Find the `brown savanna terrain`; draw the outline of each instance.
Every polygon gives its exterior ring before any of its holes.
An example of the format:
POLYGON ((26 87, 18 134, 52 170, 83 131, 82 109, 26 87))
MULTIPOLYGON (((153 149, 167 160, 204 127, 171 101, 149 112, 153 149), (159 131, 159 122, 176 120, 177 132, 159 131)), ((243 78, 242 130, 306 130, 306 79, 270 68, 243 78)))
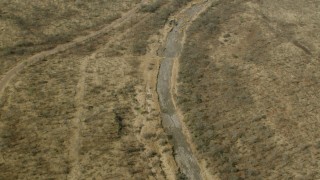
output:
POLYGON ((98 29, 116 19, 120 18, 122 13, 128 10, 140 1, 124 1, 120 0, 104 1, 94 1, 92 2, 80 0, 72 0, 64 1, 60 0, 52 1, 47 0, 41 1, 28 1, 16 0, 12 1, 6 0, 2 0, 0 3, 0 29, 1 27, 0 36, 1 41, 0 46, 0 64, 0 76, 14 66, 19 61, 37 52, 50 49, 60 44, 68 42, 81 35, 85 35, 89 33, 93 30, 98 29))
POLYGON ((223 179, 320 179, 320 135, 318 130, 320 126, 320 95, 319 71, 320 65, 320 20, 320 1, 244 1, 240 0, 232 1, 226 1, 214 2, 212 7, 194 22, 189 30, 184 49, 179 62, 179 77, 177 97, 178 105, 181 109, 198 151, 199 158, 205 160, 211 173, 223 179))
POLYGON ((320 2, 316 0, 301 1, 297 0, 270 1, 254 0, 98 0, 40 1, 0 0, 0 179, 116 179, 222 179, 320 179, 320 109, 320 71, 320 2), (171 121, 168 126, 164 126, 166 118, 171 121), (166 83, 159 85, 162 77, 166 83), (178 127, 172 132, 172 124, 178 127), (185 172, 192 167, 192 173, 185 172))
MULTIPOLYGON (((1 84, 7 86, 1 97, 0 124, 1 144, 0 179, 126 179, 174 179, 178 170, 172 156, 172 148, 161 126, 155 88, 159 60, 154 49, 161 44, 156 42, 159 38, 156 32, 164 25, 165 21, 153 30, 148 30, 148 34, 142 36, 151 48, 147 53, 137 53, 136 42, 129 41, 145 26, 152 23, 155 14, 140 10, 140 4, 118 1, 118 5, 124 5, 123 15, 118 11, 121 24, 116 24, 103 34, 81 42, 76 41, 75 45, 61 46, 61 50, 43 54, 39 59, 30 57, 36 50, 27 55, 20 56, 13 52, 7 54, 4 50, 1 63, 6 64, 6 58, 16 58, 16 62, 22 62, 26 60, 26 66, 8 84, 1 84), (126 15, 126 11, 138 7, 134 12, 126 15)), ((84 21, 79 23, 94 23, 90 31, 98 30, 100 21, 93 16, 93 20, 84 21)), ((95 3, 83 2, 78 8, 95 5, 95 3)), ((80 32, 81 39, 86 39, 78 25, 73 29, 80 32)), ((105 26, 117 20, 113 19, 101 24, 105 26)), ((102 9, 98 3, 94 10, 108 11, 102 9)), ((54 29, 51 33, 60 33, 54 29)), ((58 43, 65 43, 62 38, 58 43)), ((17 64, 13 62, 8 68, 17 64)), ((5 77, 6 68, 2 70, 5 77)), ((34 5, 41 5, 40 1, 34 5)), ((6 47, 11 43, 7 42, 6 47)), ((65 32, 62 28, 61 33, 65 32)), ((15 2, 20 5, 19 1, 15 2)))

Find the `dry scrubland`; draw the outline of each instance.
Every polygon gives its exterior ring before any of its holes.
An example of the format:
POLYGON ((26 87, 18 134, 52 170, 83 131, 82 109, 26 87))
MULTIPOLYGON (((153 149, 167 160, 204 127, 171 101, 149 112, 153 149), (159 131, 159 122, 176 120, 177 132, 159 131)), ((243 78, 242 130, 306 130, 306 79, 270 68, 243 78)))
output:
MULTIPOLYGON (((187 33, 187 37, 180 60, 178 91, 175 97, 197 148, 197 156, 207 161, 207 170, 223 179, 319 179, 320 146, 319 121, 319 56, 320 4, 316 1, 285 0, 281 1, 237 0, 222 0, 216 2, 194 22, 187 33)), ((161 57, 161 46, 165 38, 162 30, 170 17, 191 0, 158 1, 142 7, 130 20, 106 34, 62 53, 53 55, 25 68, 9 85, 0 100, 0 179, 179 179, 178 169, 175 164, 170 140, 162 130, 156 91, 156 79, 161 57)), ((140 1, 35 1, 15 1, 0 1, 0 77, 17 63, 36 53, 53 47, 106 25, 140 1), (116 13, 111 10, 119 8, 116 13)))
POLYGON ((192 134, 193 140, 196 145, 200 159, 205 159, 210 172, 217 175, 222 179, 320 179, 320 116, 320 85, 319 81, 320 53, 320 25, 319 20, 320 2, 292 0, 276 1, 277 0, 263 1, 224 0, 213 4, 191 27, 187 33, 188 37, 180 60, 179 85, 177 99, 179 106, 184 112, 185 120, 192 134))
MULTIPOLYGON (((153 4, 142 6, 141 10, 127 22, 107 34, 59 54, 50 56, 25 68, 9 85, 0 100, 0 146, 1 150, 0 163, 0 179, 134 179, 174 179, 178 171, 173 158, 172 148, 166 135, 162 129, 155 90, 157 74, 160 60, 156 55, 164 35, 158 32, 164 26, 168 17, 179 9, 186 1, 157 1, 153 4)), ((101 9, 106 9, 103 5, 110 6, 102 1, 98 4, 85 2, 75 5, 67 1, 65 6, 59 7, 63 3, 44 1, 26 4, 20 1, 7 1, 2 11, 6 10, 8 17, 0 19, 16 27, 18 22, 23 23, 30 18, 36 19, 36 25, 21 27, 9 34, 7 30, 0 37, 5 40, 10 35, 13 39, 5 41, 1 53, 1 74, 5 72, 18 61, 22 60, 34 53, 70 40, 88 29, 96 28, 112 21, 114 16, 109 16, 101 9), (56 17, 53 13, 47 21, 41 14, 51 12, 51 6, 56 7, 62 14, 56 17), (33 44, 25 43, 21 45, 13 43, 15 37, 19 37, 21 32, 25 34, 23 41, 30 40, 33 44), (10 8, 27 6, 15 15, 10 8), (64 24, 66 18, 71 21, 61 27, 54 24, 64 24), (48 40, 49 37, 57 37, 56 41, 48 40), (42 7, 39 18, 36 13, 42 7), (33 28, 40 24, 40 28, 33 28)), ((128 4, 123 4, 124 12, 127 8, 128 4)))
POLYGON ((129 9, 135 4, 139 2, 139 0, 128 1, 116 0, 108 1, 102 0, 93 2, 84 0, 58 0, 54 1, 48 0, 36 0, 32 1, 14 0, 2 0, 0 3, 0 40, 0 76, 10 68, 16 64, 16 62, 29 56, 37 52, 52 48, 59 44, 70 41, 77 36, 86 34, 90 30, 96 29, 107 24, 121 16, 121 12, 127 11, 129 9))

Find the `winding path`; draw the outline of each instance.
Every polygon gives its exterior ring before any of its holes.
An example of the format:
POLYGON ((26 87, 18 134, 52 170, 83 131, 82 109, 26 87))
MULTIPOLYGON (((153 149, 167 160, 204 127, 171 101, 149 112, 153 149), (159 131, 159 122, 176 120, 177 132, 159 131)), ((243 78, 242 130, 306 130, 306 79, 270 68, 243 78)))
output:
POLYGON ((19 63, 14 67, 3 75, 3 76, 0 80, 0 100, 2 96, 5 89, 11 80, 22 70, 27 66, 47 57, 51 55, 59 53, 65 51, 78 45, 86 42, 103 35, 107 33, 114 28, 118 27, 132 18, 133 16, 137 11, 140 6, 140 4, 138 4, 138 5, 129 11, 122 15, 122 17, 105 26, 105 27, 97 31, 92 32, 88 35, 79 37, 68 43, 59 45, 53 49, 45 51, 43 51, 32 56, 24 60, 19 63))
POLYGON ((172 136, 175 154, 175 158, 181 172, 186 175, 189 179, 196 180, 203 179, 201 174, 201 170, 198 163, 196 158, 192 152, 192 151, 186 137, 183 132, 181 121, 178 116, 177 111, 174 105, 173 97, 171 91, 171 84, 172 72, 174 61, 179 59, 180 53, 182 49, 182 44, 185 34, 184 32, 191 21, 199 15, 209 4, 209 2, 205 3, 198 3, 183 11, 181 16, 177 20, 177 25, 169 32, 165 46, 164 55, 164 59, 162 60, 158 76, 157 92, 158 92, 161 110, 162 119, 162 123, 167 133, 172 136))
MULTIPOLYGON (((207 7, 208 3, 198 3, 183 11, 182 14, 178 20, 178 25, 173 28, 168 34, 164 52, 164 58, 162 61, 158 76, 157 92, 159 96, 160 106, 162 110, 162 118, 163 124, 168 134, 172 135, 173 139, 175 154, 175 158, 182 172, 190 179, 199 180, 197 179, 202 179, 201 170, 196 159, 191 150, 186 137, 183 133, 181 122, 177 114, 177 112, 173 102, 171 90, 171 80, 173 63, 179 56, 182 49, 182 42, 184 38, 184 31, 187 27, 190 21, 199 15, 201 11, 207 7)), ((102 29, 98 31, 93 32, 89 35, 77 38, 70 42, 65 44, 59 45, 55 48, 50 50, 41 52, 19 63, 4 75, 0 80, 0 98, 1 98, 5 89, 11 80, 22 70, 27 66, 51 55, 67 50, 92 39, 100 36, 119 26, 124 22, 128 21, 140 6, 137 6, 123 15, 120 19, 116 20, 102 29)), ((80 121, 81 113, 81 105, 80 100, 84 92, 83 80, 84 82, 84 75, 78 85, 80 90, 77 95, 79 102, 78 116, 74 119, 73 124, 74 132, 70 142, 74 146, 69 152, 71 156, 73 167, 69 176, 70 179, 78 179, 80 175, 79 172, 80 167, 78 158, 79 134, 81 127, 80 121)), ((86 66, 87 60, 82 63, 82 70, 84 70, 86 66)))

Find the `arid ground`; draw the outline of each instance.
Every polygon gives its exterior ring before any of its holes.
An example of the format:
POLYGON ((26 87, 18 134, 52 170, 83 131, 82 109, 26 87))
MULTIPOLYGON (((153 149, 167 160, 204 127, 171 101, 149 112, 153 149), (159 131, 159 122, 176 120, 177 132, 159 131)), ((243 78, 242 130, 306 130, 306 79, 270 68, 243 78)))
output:
POLYGON ((191 180, 302 179, 320 179, 320 88, 320 0, 267 0, 97 0, 93 1, 85 0, 36 0, 32 1, 14 0, 0 0, 0 179, 6 180, 29 179, 63 179, 78 180, 82 179, 111 180, 146 179, 191 180))

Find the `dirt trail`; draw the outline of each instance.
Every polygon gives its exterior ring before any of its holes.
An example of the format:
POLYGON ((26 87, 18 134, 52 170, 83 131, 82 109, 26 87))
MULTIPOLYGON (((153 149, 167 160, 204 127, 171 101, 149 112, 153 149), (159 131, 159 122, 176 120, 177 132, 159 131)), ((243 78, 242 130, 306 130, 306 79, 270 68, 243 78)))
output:
POLYGON ((22 61, 19 63, 5 74, 4 74, 2 79, 0 79, 0 98, 1 98, 4 91, 9 82, 25 67, 49 56, 61 52, 65 51, 87 41, 89 41, 94 38, 96 38, 104 34, 105 34, 114 28, 116 28, 131 19, 138 9, 139 7, 139 3, 138 5, 129 11, 122 15, 122 17, 114 21, 103 28, 97 31, 92 32, 88 35, 79 37, 70 42, 65 44, 59 45, 53 49, 45 51, 39 53, 34 55, 27 59, 22 61))
MULTIPOLYGON (((86 70, 90 60, 94 59, 98 56, 100 52, 104 51, 104 48, 100 48, 93 52, 90 56, 83 59, 82 60, 80 67, 80 77, 79 81, 77 85, 76 102, 77 110, 74 118, 71 123, 71 133, 69 151, 68 149, 69 154, 69 158, 71 162, 71 170, 69 176, 68 174, 68 179, 72 180, 76 180, 80 179, 81 175, 81 169, 79 151, 81 147, 81 139, 80 135, 82 127, 82 120, 84 117, 84 113, 83 115, 84 110, 82 102, 85 95, 85 89, 86 83, 85 81, 88 76, 87 75, 86 70)), ((116 36, 111 37, 107 43, 103 46, 105 47, 123 38, 127 34, 130 29, 129 29, 116 36)), ((134 27, 139 26, 141 22, 139 22, 132 27, 134 27)), ((145 15, 142 19, 142 20, 146 18, 146 16, 145 15)))
POLYGON ((192 152, 190 145, 183 131, 181 120, 178 115, 177 111, 174 105, 173 97, 171 92, 172 86, 171 80, 173 65, 175 60, 177 60, 179 56, 182 49, 182 44, 184 37, 184 32, 191 21, 197 17, 211 2, 198 3, 190 7, 183 11, 181 15, 178 15, 177 20, 177 25, 169 32, 165 46, 164 55, 164 59, 162 60, 158 76, 157 92, 158 92, 161 110, 162 110, 162 123, 167 133, 172 136, 175 154, 175 158, 180 168, 180 171, 186 175, 190 179, 194 180, 203 179, 200 167, 197 160, 192 152))
POLYGON ((72 180, 76 180, 80 179, 81 167, 79 163, 79 152, 81 144, 80 136, 81 128, 81 123, 83 115, 83 107, 82 103, 85 91, 85 90, 86 68, 90 59, 95 57, 95 53, 88 57, 83 59, 80 66, 80 79, 77 85, 77 91, 75 99, 76 101, 77 110, 75 116, 76 117, 72 119, 71 124, 71 134, 69 150, 69 158, 71 162, 71 170, 69 176, 68 174, 68 179, 72 180))

